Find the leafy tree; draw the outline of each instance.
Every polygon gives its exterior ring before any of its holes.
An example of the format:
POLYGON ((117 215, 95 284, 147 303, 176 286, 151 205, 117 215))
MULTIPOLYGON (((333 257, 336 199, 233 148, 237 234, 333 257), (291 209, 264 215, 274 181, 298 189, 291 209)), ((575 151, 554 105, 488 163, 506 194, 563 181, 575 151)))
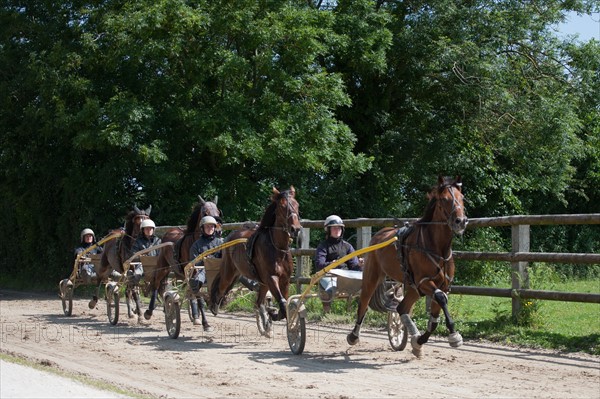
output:
MULTIPOLYGON (((423 209, 425 193, 439 174, 462 174, 471 217, 544 212, 593 212, 598 199, 599 161, 599 42, 559 41, 550 28, 569 10, 592 12, 595 1, 529 3, 479 0, 463 3, 449 0, 400 2, 359 0, 323 1, 207 1, 159 0, 91 2, 5 1, 0 9, 0 60, 3 66, 0 82, 0 191, 0 252, 1 282, 42 273, 52 282, 65 277, 80 229, 91 226, 99 236, 120 225, 131 205, 153 205, 152 216, 158 224, 184 224, 199 193, 207 199, 218 195, 227 221, 257 220, 262 214, 272 187, 297 187, 303 218, 320 219, 333 212, 345 217, 418 216, 423 209)), ((566 230, 555 233, 585 248, 598 241, 594 231, 575 237, 566 230)))

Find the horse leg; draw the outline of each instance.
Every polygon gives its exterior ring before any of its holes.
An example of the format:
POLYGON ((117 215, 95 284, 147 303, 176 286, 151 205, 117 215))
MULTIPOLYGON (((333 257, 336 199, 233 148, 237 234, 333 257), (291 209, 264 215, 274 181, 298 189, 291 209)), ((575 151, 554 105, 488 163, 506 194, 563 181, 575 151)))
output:
POLYGON ((210 309, 213 315, 217 316, 221 305, 227 293, 229 292, 233 285, 234 281, 239 275, 235 273, 230 270, 226 270, 228 267, 222 267, 212 283, 209 290, 210 292, 210 309))
MULTIPOLYGON (((287 318, 286 312, 287 302, 286 298, 282 293, 280 288, 280 284, 279 277, 275 276, 271 276, 268 281, 268 285, 269 289, 274 296, 278 304, 279 308, 279 312, 269 312, 270 315, 273 321, 277 321, 285 319, 287 318)), ((260 294, 257 299, 257 305, 262 304, 266 295, 266 289, 265 294, 261 296, 260 294)), ((262 292, 262 286, 261 289, 262 292)))
POLYGON ((158 293, 158 289, 156 289, 152 291, 152 296, 151 296, 149 305, 148 310, 145 311, 144 316, 145 320, 150 320, 152 316, 154 308, 155 308, 155 302, 157 298, 158 293))
POLYGON ((257 323, 259 323, 259 333, 266 336, 270 338, 271 331, 270 327, 271 320, 269 319, 270 315, 266 306, 265 301, 268 289, 267 285, 259 285, 259 289, 256 298, 255 306, 255 310, 258 316, 257 323))
POLYGON ((420 345, 427 343, 430 336, 437 328, 439 321, 440 317, 439 316, 441 308, 440 304, 436 301, 431 301, 431 308, 429 312, 429 318, 427 326, 427 330, 417 339, 417 343, 420 345))
POLYGON ((96 307, 99 297, 100 290, 101 284, 102 279, 99 279, 99 282, 97 286, 96 293, 90 301, 88 305, 89 309, 93 309, 96 307))
POLYGON ((135 303, 136 308, 134 312, 134 314, 138 314, 138 323, 142 322, 142 312, 141 297, 140 293, 136 290, 134 288, 133 292, 133 296, 135 303))
POLYGON ((447 329, 448 327, 449 333, 448 339, 450 347, 458 347, 462 345, 463 341, 461 334, 455 331, 454 322, 449 313, 447 303, 448 305, 448 299, 447 294, 437 288, 434 293, 433 297, 435 301, 442 309, 444 313, 446 324, 447 329))
POLYGON ((197 302, 198 307, 200 312, 203 329, 206 332, 211 332, 213 331, 213 327, 209 325, 205 312, 207 305, 203 297, 198 297, 197 302))
POLYGON ((419 339, 421 335, 416 325, 412 319, 410 313, 414 304, 419 298, 419 294, 417 290, 412 288, 407 290, 406 294, 398 306, 397 310, 400 315, 401 321, 406 327, 407 331, 411 338, 412 353, 417 357, 422 357, 422 344, 419 343, 419 339))
POLYGON ((381 273, 377 272, 378 267, 376 263, 371 265, 363 271, 363 278, 357 312, 356 322, 354 328, 347 336, 347 343, 350 345, 355 345, 359 343, 361 327, 368 308, 369 303, 381 279, 381 273), (375 281, 375 283, 371 282, 375 281))

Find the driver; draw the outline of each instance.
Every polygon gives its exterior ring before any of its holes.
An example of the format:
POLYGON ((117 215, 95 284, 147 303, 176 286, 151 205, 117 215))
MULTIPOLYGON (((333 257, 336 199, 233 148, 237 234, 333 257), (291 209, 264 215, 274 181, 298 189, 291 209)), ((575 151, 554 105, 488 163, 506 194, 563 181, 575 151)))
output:
MULTIPOLYGON (((317 272, 321 270, 335 261, 355 251, 352 245, 347 241, 343 239, 344 228, 345 226, 343 221, 338 215, 329 215, 324 222, 324 229, 327 237, 317 247, 314 259, 315 268, 317 272)), ((335 295, 337 284, 337 277, 325 276, 320 279, 319 287, 320 289, 320 297, 323 305, 323 309, 326 314, 331 311, 331 302, 335 295)), ((359 258, 355 256, 335 268, 350 270, 362 270, 361 264, 359 258)))

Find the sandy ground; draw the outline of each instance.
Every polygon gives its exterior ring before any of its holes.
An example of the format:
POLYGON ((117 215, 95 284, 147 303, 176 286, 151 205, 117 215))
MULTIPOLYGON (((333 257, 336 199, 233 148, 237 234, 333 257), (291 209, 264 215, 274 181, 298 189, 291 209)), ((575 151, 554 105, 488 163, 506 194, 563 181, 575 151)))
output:
MULTIPOLYGON (((244 314, 223 314, 209 319, 215 330, 210 336, 190 323, 183 313, 181 335, 177 340, 170 339, 165 330, 163 313, 158 308, 151 322, 138 324, 137 319, 128 319, 122 309, 120 322, 115 326, 109 325, 105 311, 105 302, 100 301, 96 309, 87 309, 88 299, 75 299, 72 317, 64 317, 59 297, 0 290, 0 350, 5 353, 49 365, 67 372, 86 376, 143 396, 166 398, 216 397, 277 398, 373 398, 398 397, 476 398, 600 398, 600 358, 583 354, 563 354, 547 351, 510 348, 483 342, 466 342, 461 348, 450 348, 443 337, 435 337, 426 345, 423 359, 416 359, 408 348, 400 352, 391 351, 385 331, 363 330, 360 344, 350 348, 344 339, 351 327, 335 327, 308 323, 306 349, 302 355, 293 355, 289 349, 284 321, 275 323, 275 336, 270 339, 259 336, 253 316, 244 314)), ((23 377, 23 384, 30 383, 23 377)))

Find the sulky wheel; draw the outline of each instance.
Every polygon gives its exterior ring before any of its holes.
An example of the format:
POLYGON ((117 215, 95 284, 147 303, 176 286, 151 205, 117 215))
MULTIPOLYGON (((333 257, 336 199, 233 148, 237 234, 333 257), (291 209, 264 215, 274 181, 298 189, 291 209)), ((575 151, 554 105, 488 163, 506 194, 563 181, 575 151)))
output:
POLYGON ((118 323, 119 315, 119 290, 115 289, 107 298, 107 314, 109 321, 110 325, 115 325, 118 323))
POLYGON ((391 346, 394 351, 402 351, 406 347, 408 338, 408 334, 406 326, 402 322, 400 316, 398 312, 388 312, 388 335, 389 341, 391 346))
POLYGON ((178 301, 174 300, 173 296, 169 296, 165 299, 164 308, 165 316, 165 320, 167 332, 170 338, 174 339, 178 338, 180 332, 181 322, 180 305, 178 301))
POLYGON ((298 311, 298 301, 291 301, 288 307, 287 320, 287 333, 288 343, 292 353, 298 355, 302 354, 305 347, 306 337, 306 332, 305 319, 298 311))

